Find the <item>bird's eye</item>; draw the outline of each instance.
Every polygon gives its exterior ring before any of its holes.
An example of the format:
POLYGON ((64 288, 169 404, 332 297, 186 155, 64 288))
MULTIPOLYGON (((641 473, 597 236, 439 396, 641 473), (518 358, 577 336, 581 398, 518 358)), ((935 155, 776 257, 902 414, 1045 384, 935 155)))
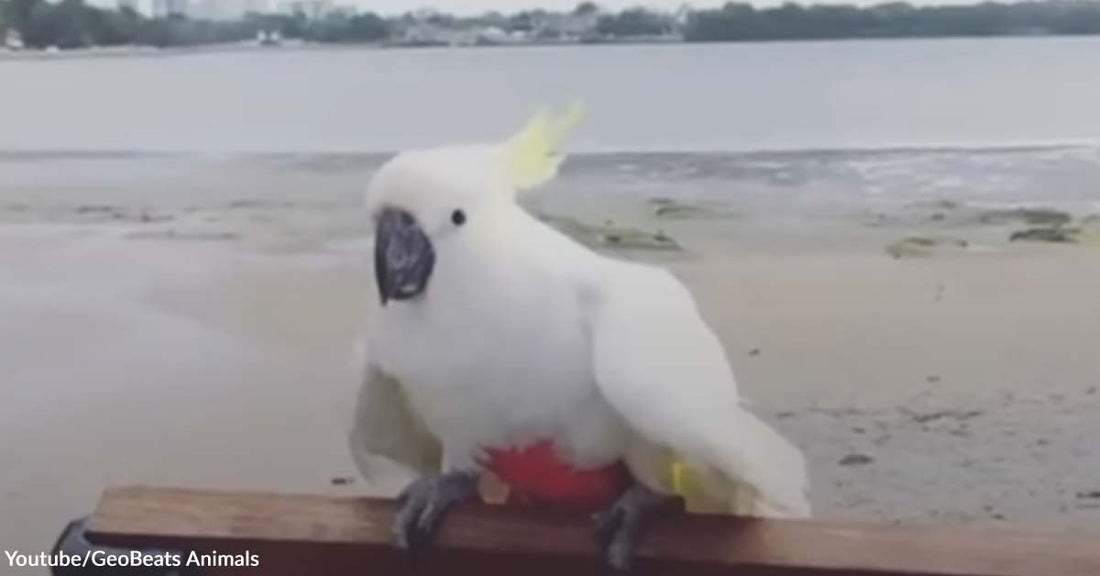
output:
POLYGON ((455 209, 451 215, 451 219, 454 225, 459 226, 463 225, 466 221, 466 215, 464 211, 460 209, 455 209))

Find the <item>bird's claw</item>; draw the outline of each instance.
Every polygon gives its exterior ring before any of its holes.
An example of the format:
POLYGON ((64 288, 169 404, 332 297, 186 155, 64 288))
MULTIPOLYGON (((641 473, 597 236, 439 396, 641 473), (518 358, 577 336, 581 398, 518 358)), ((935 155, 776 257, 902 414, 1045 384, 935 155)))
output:
POLYGON ((439 525, 446 514, 454 505, 473 499, 478 495, 478 475, 465 472, 451 472, 442 475, 417 479, 402 492, 398 499, 401 505, 393 526, 396 545, 401 549, 414 553, 423 548, 430 546, 439 525))
POLYGON ((655 512, 670 506, 673 502, 680 502, 679 498, 658 493, 641 484, 636 484, 625 492, 605 511, 597 515, 596 537, 606 563, 614 570, 622 572, 629 571, 633 565, 634 551, 642 531, 655 512))

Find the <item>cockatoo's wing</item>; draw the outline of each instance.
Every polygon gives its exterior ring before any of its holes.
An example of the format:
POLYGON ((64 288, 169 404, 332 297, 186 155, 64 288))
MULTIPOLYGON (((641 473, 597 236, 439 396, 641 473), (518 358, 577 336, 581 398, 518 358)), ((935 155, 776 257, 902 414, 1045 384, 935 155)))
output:
POLYGON ((726 355, 716 336, 703 321, 688 290, 668 272, 655 268, 605 260, 599 271, 582 283, 581 298, 592 340, 595 377, 602 394, 637 436, 642 455, 635 448, 630 468, 642 482, 667 491, 699 489, 710 502, 721 501, 732 512, 774 516, 808 516, 806 464, 800 451, 742 405, 726 355), (652 463, 658 453, 673 455, 665 458, 667 473, 656 473, 652 463), (743 496, 749 495, 748 507, 743 496))
POLYGON ((353 427, 349 437, 349 444, 354 461, 366 480, 378 487, 400 488, 419 475, 437 473, 441 466, 441 448, 437 440, 433 438, 413 411, 399 382, 368 361, 356 407, 353 427))

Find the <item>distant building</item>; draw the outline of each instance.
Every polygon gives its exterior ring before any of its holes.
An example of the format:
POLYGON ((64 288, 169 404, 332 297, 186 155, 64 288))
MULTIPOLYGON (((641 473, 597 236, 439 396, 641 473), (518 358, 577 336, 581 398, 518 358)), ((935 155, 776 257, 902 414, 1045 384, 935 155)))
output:
POLYGON ((20 50, 25 47, 20 34, 16 29, 8 29, 4 36, 2 44, 0 44, 0 48, 11 50, 20 50))
POLYGON ((277 11, 282 14, 292 15, 300 13, 311 19, 316 19, 323 18, 334 10, 334 5, 333 0, 283 0, 278 3, 277 11))
POLYGON ((476 32, 476 39, 475 43, 481 45, 518 45, 528 43, 530 39, 527 33, 519 31, 508 31, 496 26, 488 26, 480 28, 476 32))
POLYGON ((396 43, 400 45, 419 46, 464 46, 487 45, 517 45, 529 42, 529 37, 526 33, 514 31, 508 31, 496 26, 470 26, 454 28, 428 22, 414 20, 406 24, 395 36, 396 43))
POLYGON ((689 4, 682 4, 673 14, 674 21, 678 30, 682 31, 689 21, 693 10, 689 4))
POLYGON ((360 10, 354 6, 341 5, 339 6, 335 6, 330 9, 328 13, 329 15, 334 14, 349 17, 353 17, 360 14, 360 10))
POLYGON ((244 13, 266 13, 270 11, 270 2, 267 0, 242 0, 244 7, 244 13))
POLYGON ((269 10, 268 3, 264 0, 198 0, 189 7, 188 15, 194 18, 212 20, 237 20, 249 13, 265 13, 269 10))
POLYGON ((152 14, 154 18, 165 18, 174 15, 186 15, 188 12, 188 0, 152 0, 152 14))
MULTIPOLYGON (((399 43, 409 45, 457 45, 463 43, 459 33, 454 30, 446 28, 427 22, 418 21, 406 27, 400 36, 399 43)), ((473 38, 469 42, 473 44, 473 38)))
POLYGON ((534 36, 545 39, 557 39, 569 41, 575 41, 594 35, 600 16, 599 11, 584 11, 569 13, 543 13, 536 16, 531 22, 534 36))

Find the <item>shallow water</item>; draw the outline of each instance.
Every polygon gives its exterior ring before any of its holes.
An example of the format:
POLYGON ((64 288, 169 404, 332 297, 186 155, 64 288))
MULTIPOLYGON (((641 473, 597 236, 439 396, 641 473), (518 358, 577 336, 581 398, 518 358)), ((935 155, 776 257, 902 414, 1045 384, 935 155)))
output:
MULTIPOLYGON (((1088 215, 1100 209, 1100 148, 1085 145, 994 149, 901 149, 870 151, 805 151, 738 153, 612 153, 572 155, 559 178, 533 199, 535 207, 555 214, 602 210, 614 213, 658 198, 717 204, 732 213, 787 216, 850 215, 874 210, 887 211, 950 200, 975 206, 1042 205, 1088 215)), ((360 205, 368 178, 390 155, 374 153, 227 154, 173 153, 169 154, 17 153, 0 153, 0 218, 27 208, 94 211, 97 207, 123 205, 159 209, 306 208, 344 212, 344 208, 360 205)))
POLYGON ((1004 39, 911 40, 693 45, 597 46, 427 50, 326 49, 244 51, 153 56, 0 60, 4 104, 0 109, 0 150, 72 150, 280 152, 381 151, 493 137, 509 132, 539 105, 581 100, 591 112, 573 144, 582 151, 736 151, 782 149, 865 149, 957 146, 994 147, 1100 141, 1100 38, 1008 38, 1004 39))
POLYGON ((614 203, 617 197, 677 197, 718 201, 753 212, 876 209, 945 198, 984 204, 1048 204, 1091 213, 1100 195, 1100 47, 1098 38, 1011 38, 649 46, 603 46, 430 50, 325 49, 244 50, 147 56, 77 57, 0 60, 4 89, 0 120, 0 205, 72 200, 72 183, 79 179, 83 202, 204 205, 245 201, 343 204, 358 201, 367 176, 391 150, 490 139, 512 131, 535 108, 580 99, 590 112, 569 147, 576 154, 546 202, 614 203))

